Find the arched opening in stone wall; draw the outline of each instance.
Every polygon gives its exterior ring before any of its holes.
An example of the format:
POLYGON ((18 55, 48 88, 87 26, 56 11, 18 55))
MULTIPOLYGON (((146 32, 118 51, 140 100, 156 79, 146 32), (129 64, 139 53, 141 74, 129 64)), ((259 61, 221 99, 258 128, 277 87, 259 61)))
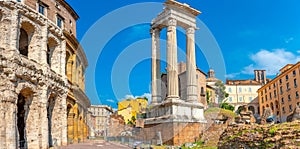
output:
POLYGON ((48 127, 48 137, 49 147, 53 147, 54 143, 52 133, 53 118, 52 115, 53 117, 53 112, 55 105, 55 97, 54 95, 50 95, 50 96, 47 103, 47 111, 48 127))
POLYGON ((1 10, 0 11, 0 21, 2 21, 3 14, 1 10))
POLYGON ((250 112, 251 110, 253 114, 255 114, 255 110, 254 106, 249 106, 248 109, 250 112))
POLYGON ((65 70, 68 80, 71 81, 72 79, 72 67, 73 63, 72 58, 72 56, 67 50, 66 55, 66 63, 65 70))
POLYGON ((67 129, 68 127, 67 131, 68 137, 67 135, 68 139, 67 142, 69 143, 67 144, 72 144, 74 140, 74 112, 72 110, 73 108, 71 104, 68 104, 67 107, 67 129))
POLYGON ((30 42, 32 37, 35 30, 35 29, 33 25, 27 22, 23 22, 21 25, 19 37, 19 50, 20 54, 21 54, 27 57, 29 52, 30 42))
POLYGON ((56 49, 58 45, 58 44, 56 40, 50 37, 48 40, 47 47, 47 63, 51 68, 51 66, 53 62, 53 56, 54 50, 58 50, 56 49))
POLYGON ((29 44, 28 40, 29 41, 27 32, 23 29, 21 27, 20 31, 19 44, 19 50, 20 54, 25 55, 23 56, 28 56, 28 48, 29 44))
POLYGON ((29 107, 31 103, 30 95, 32 95, 32 94, 31 90, 27 89, 23 89, 19 94, 18 96, 17 105, 17 119, 18 143, 19 148, 27 148, 26 128, 26 123, 28 114, 30 109, 29 108, 29 107))

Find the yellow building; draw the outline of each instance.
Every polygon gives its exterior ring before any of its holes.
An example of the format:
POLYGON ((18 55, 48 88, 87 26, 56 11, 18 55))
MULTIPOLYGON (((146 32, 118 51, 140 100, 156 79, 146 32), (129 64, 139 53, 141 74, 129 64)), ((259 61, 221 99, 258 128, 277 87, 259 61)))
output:
MULTIPOLYGON (((284 67, 280 70, 280 74, 263 86, 258 90, 258 94, 260 109, 261 111, 265 111, 266 108, 271 108, 272 111, 274 116, 276 116, 276 120, 275 121, 283 122, 287 121, 288 116, 290 116, 293 112, 296 106, 296 105, 300 103, 299 95, 300 89, 299 85, 300 75, 300 60, 299 62, 293 65, 294 64, 289 64, 284 67)), ((262 112, 259 114, 261 115, 264 113, 262 112)))
POLYGON ((148 104, 148 101, 146 99, 142 98, 137 98, 139 99, 127 99, 118 103, 118 115, 122 115, 124 118, 126 124, 133 118, 131 117, 135 117, 136 120, 137 118, 137 114, 141 114, 146 112, 146 108, 148 104))

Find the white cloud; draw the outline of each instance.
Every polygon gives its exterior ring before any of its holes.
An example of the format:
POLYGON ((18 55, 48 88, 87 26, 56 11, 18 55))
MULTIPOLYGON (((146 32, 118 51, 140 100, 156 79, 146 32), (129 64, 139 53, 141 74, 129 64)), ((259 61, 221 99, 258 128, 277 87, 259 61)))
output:
POLYGON ((294 40, 294 39, 295 38, 291 37, 287 39, 285 39, 285 43, 288 43, 294 40))
POLYGON ((226 73, 225 78, 233 79, 232 78, 238 77, 236 76, 240 75, 240 73, 233 73, 229 74, 227 74, 226 73))
POLYGON ((278 73, 280 69, 287 64, 293 64, 299 61, 300 60, 300 56, 296 55, 293 53, 284 49, 274 49, 270 51, 268 50, 263 49, 258 52, 254 54, 250 55, 250 58, 253 62, 254 63, 243 68, 242 73, 245 74, 253 74, 253 70, 256 69, 262 69, 266 70, 268 76, 269 75, 276 75, 277 71, 278 73))
POLYGON ((153 96, 149 93, 145 93, 142 95, 138 96, 128 95, 124 95, 126 96, 119 101, 121 101, 127 99, 135 99, 140 97, 144 98, 142 97, 146 97, 148 99, 148 103, 151 103, 151 96, 153 96))
POLYGON ((297 53, 300 54, 300 50, 298 50, 297 53))
POLYGON ((114 103, 116 102, 112 99, 107 99, 106 101, 113 103, 114 103))

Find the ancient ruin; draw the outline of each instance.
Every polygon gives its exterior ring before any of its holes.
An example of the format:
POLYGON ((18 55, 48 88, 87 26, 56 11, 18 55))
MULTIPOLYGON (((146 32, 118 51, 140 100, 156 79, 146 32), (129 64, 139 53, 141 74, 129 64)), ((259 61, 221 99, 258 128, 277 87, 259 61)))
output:
POLYGON ((84 70, 87 66, 87 63, 84 52, 80 47, 76 39, 76 30, 75 23, 78 16, 65 1, 42 1, 28 0, 24 1, 16 0, 11 1, 0 1, 0 106, 0 148, 46 148, 57 146, 67 145, 68 141, 68 133, 75 128, 68 130, 69 126, 67 115, 71 115, 75 111, 78 115, 78 120, 71 125, 80 124, 78 130, 76 129, 80 134, 75 133, 83 139, 87 135, 84 112, 87 107, 90 103, 84 92, 84 70), (69 67, 69 56, 77 57, 77 60, 73 57, 72 68, 69 67), (67 23, 63 23, 63 17, 74 22, 73 25, 67 23), (74 76, 73 79, 69 79, 69 74, 74 76), (68 55, 68 51, 73 51, 71 55, 68 55), (77 105, 77 109, 73 108, 72 105, 77 105), (82 71, 78 71, 80 67, 82 71), (70 50, 73 48, 75 51, 70 50))
POLYGON ((152 22, 151 26, 152 44, 152 102, 147 113, 147 118, 145 121, 145 131, 149 139, 154 138, 157 133, 161 132, 163 144, 178 145, 187 142, 193 142, 199 135, 203 126, 206 122, 203 113, 204 106, 198 100, 196 72, 196 64, 194 36, 195 30, 197 29, 196 24, 196 16, 200 14, 198 10, 191 8, 188 4, 183 4, 173 0, 167 0, 164 4, 165 7, 163 12, 158 15, 152 22), (177 62, 177 44, 176 29, 179 26, 186 30, 186 37, 187 41, 186 50, 186 83, 183 87, 186 89, 185 94, 179 96, 179 86, 177 62), (165 86, 160 79, 160 32, 163 28, 167 28, 167 83, 165 86), (166 87, 166 98, 163 98, 162 91, 166 87))

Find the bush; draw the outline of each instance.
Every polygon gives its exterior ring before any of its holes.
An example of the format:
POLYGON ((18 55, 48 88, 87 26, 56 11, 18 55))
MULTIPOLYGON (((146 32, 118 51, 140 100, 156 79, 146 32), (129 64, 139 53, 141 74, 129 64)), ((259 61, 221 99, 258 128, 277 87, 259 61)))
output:
POLYGON ((220 108, 232 111, 234 111, 234 106, 231 105, 227 103, 222 103, 220 106, 220 108))

